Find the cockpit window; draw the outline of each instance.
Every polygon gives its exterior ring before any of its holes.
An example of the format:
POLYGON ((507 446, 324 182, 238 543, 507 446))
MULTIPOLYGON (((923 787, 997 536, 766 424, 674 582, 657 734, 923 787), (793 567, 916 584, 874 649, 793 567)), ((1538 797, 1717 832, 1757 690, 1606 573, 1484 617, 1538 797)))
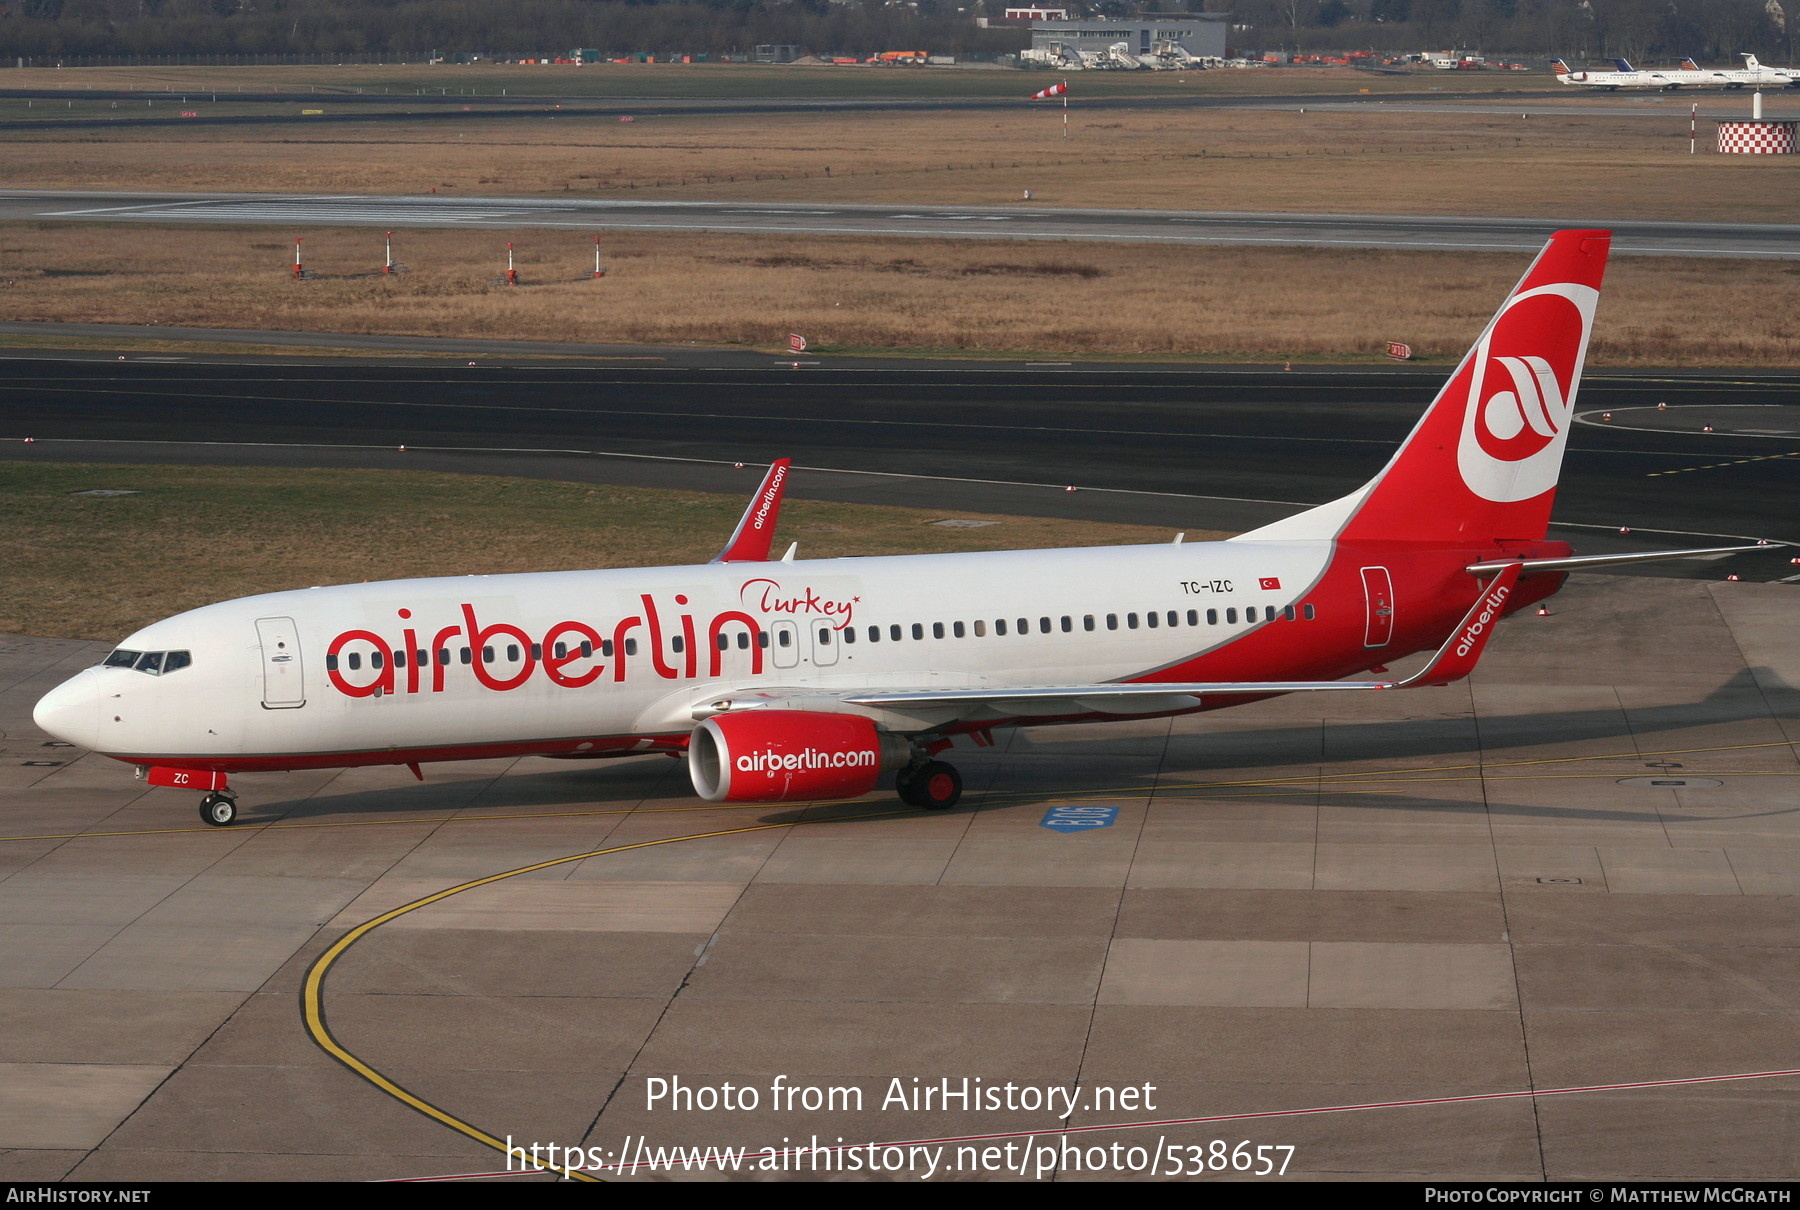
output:
POLYGON ((130 668, 152 675, 161 675, 173 672, 191 665, 191 655, 189 651, 151 652, 139 652, 119 648, 107 656, 102 665, 108 667, 130 668))

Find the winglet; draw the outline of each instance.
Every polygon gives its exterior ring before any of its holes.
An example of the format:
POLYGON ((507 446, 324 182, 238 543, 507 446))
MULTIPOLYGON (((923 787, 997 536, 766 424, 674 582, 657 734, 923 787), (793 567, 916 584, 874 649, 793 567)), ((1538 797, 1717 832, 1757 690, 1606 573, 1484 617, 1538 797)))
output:
POLYGON ((1475 668, 1522 572, 1522 564, 1514 561, 1500 570, 1425 669, 1390 686, 1397 689, 1423 685, 1445 685, 1464 678, 1475 668))
POLYGON ((770 550, 791 461, 784 458, 773 462, 725 547, 711 563, 764 562, 769 560, 770 550))

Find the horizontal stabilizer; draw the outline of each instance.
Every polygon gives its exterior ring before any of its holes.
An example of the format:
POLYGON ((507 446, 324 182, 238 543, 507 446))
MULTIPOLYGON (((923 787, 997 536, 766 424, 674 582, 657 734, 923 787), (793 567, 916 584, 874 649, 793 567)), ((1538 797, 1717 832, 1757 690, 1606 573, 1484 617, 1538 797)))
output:
POLYGON ((1577 571, 1642 562, 1716 556, 1742 552, 1773 549, 1774 543, 1759 543, 1721 547, 1692 549, 1518 560, 1502 560, 1472 564, 1465 569, 1475 575, 1492 574, 1509 565, 1521 564, 1524 574, 1552 571, 1577 571))
POLYGON ((773 462, 725 547, 711 563, 768 562, 777 520, 791 464, 789 459, 780 459, 773 462))

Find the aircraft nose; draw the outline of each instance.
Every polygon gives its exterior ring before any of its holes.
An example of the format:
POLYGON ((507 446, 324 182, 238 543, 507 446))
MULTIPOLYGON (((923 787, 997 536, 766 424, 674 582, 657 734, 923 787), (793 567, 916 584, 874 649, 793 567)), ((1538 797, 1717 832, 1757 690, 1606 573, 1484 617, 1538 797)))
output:
POLYGON ((98 747, 100 732, 101 693, 89 671, 78 675, 54 689, 38 701, 33 712, 33 720, 38 727, 52 736, 91 750, 98 747))

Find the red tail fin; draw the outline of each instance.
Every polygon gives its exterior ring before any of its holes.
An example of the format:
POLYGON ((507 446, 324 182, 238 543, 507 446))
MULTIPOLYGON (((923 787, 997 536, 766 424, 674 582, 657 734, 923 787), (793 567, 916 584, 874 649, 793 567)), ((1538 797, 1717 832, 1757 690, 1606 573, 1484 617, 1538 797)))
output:
POLYGON ((1553 236, 1385 469, 1356 494, 1249 534, 1245 538, 1337 538, 1484 545, 1503 540, 1540 541, 1547 527, 1610 243, 1610 231, 1563 231, 1553 236))

